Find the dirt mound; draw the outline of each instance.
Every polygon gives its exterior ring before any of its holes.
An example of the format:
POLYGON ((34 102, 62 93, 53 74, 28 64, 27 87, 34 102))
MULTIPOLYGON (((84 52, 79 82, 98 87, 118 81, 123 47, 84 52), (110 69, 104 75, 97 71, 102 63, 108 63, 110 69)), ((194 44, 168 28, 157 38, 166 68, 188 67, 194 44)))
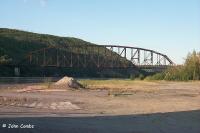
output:
POLYGON ((65 76, 66 77, 64 77, 55 83, 54 85, 59 86, 64 86, 77 89, 79 88, 83 88, 83 86, 76 80, 74 78, 65 76))

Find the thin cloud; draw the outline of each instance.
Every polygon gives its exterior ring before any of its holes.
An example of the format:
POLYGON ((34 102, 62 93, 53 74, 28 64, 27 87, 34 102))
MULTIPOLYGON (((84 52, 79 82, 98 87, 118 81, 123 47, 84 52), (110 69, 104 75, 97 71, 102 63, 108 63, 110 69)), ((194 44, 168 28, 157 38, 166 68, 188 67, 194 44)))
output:
MULTIPOLYGON (((40 5, 40 6, 45 7, 47 4, 47 0, 38 0, 38 1, 40 5)), ((27 3, 32 0, 23 0, 24 3, 27 3)))

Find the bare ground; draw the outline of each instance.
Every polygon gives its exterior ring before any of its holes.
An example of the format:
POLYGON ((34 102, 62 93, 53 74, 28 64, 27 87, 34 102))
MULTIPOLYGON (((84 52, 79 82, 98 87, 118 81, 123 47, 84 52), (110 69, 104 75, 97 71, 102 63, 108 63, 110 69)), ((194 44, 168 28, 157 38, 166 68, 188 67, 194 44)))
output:
POLYGON ((169 133, 179 133, 177 132, 186 133, 200 133, 200 82, 174 82, 156 81, 152 82, 142 81, 118 80, 82 80, 81 83, 85 85, 87 89, 79 90, 60 88, 48 87, 45 85, 37 84, 37 86, 43 86, 33 91, 18 91, 25 88, 36 85, 30 84, 4 84, 0 85, 1 92, 0 93, 0 116, 1 122, 8 123, 31 123, 37 126, 33 129, 28 129, 24 130, 20 129, 14 129, 10 130, 5 128, 0 128, 3 132, 26 132, 27 130, 31 132, 61 132, 86 133, 90 132, 107 133, 117 132, 122 133, 169 133))

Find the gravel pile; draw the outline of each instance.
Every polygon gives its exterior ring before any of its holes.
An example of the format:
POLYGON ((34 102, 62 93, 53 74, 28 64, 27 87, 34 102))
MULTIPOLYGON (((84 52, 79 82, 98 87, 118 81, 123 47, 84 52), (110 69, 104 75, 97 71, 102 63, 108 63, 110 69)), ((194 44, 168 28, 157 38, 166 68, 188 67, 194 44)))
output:
POLYGON ((83 88, 83 86, 76 80, 74 78, 65 76, 66 77, 64 77, 55 83, 54 85, 59 86, 65 86, 71 88, 80 89, 78 88, 83 88))

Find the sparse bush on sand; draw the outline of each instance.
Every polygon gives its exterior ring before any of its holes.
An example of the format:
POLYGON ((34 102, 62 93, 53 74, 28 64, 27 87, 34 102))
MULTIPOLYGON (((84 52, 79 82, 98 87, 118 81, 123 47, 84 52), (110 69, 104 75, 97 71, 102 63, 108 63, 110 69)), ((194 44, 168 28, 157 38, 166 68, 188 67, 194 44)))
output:
POLYGON ((141 73, 139 74, 131 74, 130 77, 131 80, 142 80, 146 77, 141 73))
POLYGON ((48 90, 51 86, 52 82, 52 78, 50 76, 49 78, 45 78, 44 80, 44 84, 47 88, 48 90))

